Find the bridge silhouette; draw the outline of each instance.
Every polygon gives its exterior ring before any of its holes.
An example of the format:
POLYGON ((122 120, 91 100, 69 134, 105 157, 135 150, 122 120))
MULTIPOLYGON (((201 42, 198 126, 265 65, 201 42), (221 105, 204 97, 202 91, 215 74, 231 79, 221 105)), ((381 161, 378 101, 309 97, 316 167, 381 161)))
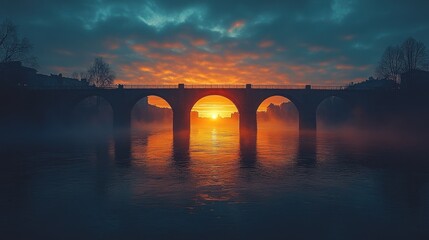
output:
POLYGON ((264 100, 273 96, 282 96, 290 100, 297 108, 299 115, 299 131, 316 130, 316 114, 319 104, 324 100, 333 96, 341 98, 353 108, 358 107, 366 107, 378 101, 381 90, 359 89, 351 89, 341 86, 282 85, 191 85, 179 84, 177 85, 120 85, 101 88, 95 87, 61 87, 55 86, 29 89, 33 98, 42 99, 48 105, 55 106, 56 114, 61 116, 66 121, 71 119, 72 111, 78 103, 88 97, 95 96, 101 97, 110 103, 113 111, 113 123, 115 128, 129 128, 131 124, 131 112, 134 106, 140 99, 150 96, 157 96, 165 100, 171 107, 173 114, 173 132, 190 132, 190 116, 191 110, 195 103, 202 98, 212 95, 218 95, 229 99, 237 108, 239 115, 239 124, 240 132, 255 132, 257 128, 257 109, 264 100))

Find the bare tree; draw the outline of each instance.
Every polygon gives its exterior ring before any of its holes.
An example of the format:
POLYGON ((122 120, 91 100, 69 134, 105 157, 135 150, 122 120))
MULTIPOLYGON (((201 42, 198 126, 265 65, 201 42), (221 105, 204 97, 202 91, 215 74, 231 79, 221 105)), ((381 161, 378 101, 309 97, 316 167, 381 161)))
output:
POLYGON ((428 54, 425 46, 422 42, 418 41, 413 38, 410 37, 402 43, 401 47, 404 55, 404 59, 405 71, 409 71, 419 69, 423 69, 426 67, 428 58, 428 54))
POLYGON ((31 49, 32 51, 32 46, 27 38, 20 38, 17 31, 17 27, 9 20, 4 20, 0 25, 0 62, 20 61, 29 65, 34 66, 36 65, 36 61, 35 57, 30 55, 31 49))
POLYGON ((387 47, 383 54, 381 59, 376 69, 376 76, 379 78, 390 79, 395 81, 399 81, 400 74, 404 72, 405 66, 404 55, 402 50, 401 47, 397 46, 390 46, 388 47, 387 47))
POLYGON ((398 81, 401 73, 419 69, 423 70, 429 67, 428 54, 425 45, 421 42, 414 39, 410 37, 403 42, 400 46, 391 46, 387 47, 376 69, 376 76, 379 78, 383 78, 398 81))
POLYGON ((95 57, 93 64, 89 68, 87 72, 88 73, 87 75, 89 83, 93 84, 98 87, 105 87, 110 85, 114 83, 115 76, 114 72, 110 69, 110 67, 108 63, 104 62, 103 58, 99 57, 97 57, 96 59, 95 57))

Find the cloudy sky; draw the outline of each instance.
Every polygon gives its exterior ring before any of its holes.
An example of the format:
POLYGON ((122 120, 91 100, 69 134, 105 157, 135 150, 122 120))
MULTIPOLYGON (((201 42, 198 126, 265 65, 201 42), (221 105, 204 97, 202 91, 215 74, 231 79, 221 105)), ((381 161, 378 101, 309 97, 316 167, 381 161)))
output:
POLYGON ((84 0, 65 1, 53 0, 0 0, 0 18, 8 18, 18 25, 20 34, 29 38, 34 46, 34 54, 38 59, 39 73, 62 73, 69 76, 75 71, 85 70, 96 56, 102 56, 115 70, 118 83, 123 82, 131 84, 175 84, 179 83, 198 84, 220 83, 235 84, 249 83, 256 84, 298 84, 337 85, 364 80, 373 74, 375 66, 387 45, 398 44, 410 36, 429 45, 429 1, 367 0, 301 0, 297 1, 265 0, 216 0, 211 1, 197 0, 172 1, 162 0, 135 1, 99 0, 92 1, 84 0))

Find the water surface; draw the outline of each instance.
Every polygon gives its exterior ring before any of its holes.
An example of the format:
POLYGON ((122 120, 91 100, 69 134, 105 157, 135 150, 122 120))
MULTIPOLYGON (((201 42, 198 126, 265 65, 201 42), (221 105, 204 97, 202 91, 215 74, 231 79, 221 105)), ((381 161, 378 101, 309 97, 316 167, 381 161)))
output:
POLYGON ((239 239, 298 239, 429 239, 429 159, 425 147, 401 146, 379 139, 358 138, 326 133, 301 136, 296 132, 261 129, 255 139, 241 139, 236 128, 194 127, 189 138, 174 137, 170 129, 132 131, 131 137, 119 140, 109 135, 59 138, 52 138, 4 146, 1 151, 0 186, 0 239, 239 239))

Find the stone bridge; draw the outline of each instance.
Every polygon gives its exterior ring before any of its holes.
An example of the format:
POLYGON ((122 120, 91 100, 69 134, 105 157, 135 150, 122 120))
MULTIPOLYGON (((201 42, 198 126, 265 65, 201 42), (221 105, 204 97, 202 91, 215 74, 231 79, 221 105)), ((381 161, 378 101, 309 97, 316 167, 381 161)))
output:
POLYGON ((195 103, 202 98, 212 95, 218 95, 226 98, 233 102, 239 113, 239 122, 240 132, 253 131, 257 130, 257 109, 264 100, 273 96, 282 96, 290 100, 297 108, 299 115, 299 131, 316 130, 316 112, 319 105, 322 101, 330 97, 335 96, 343 99, 353 108, 357 106, 368 106, 368 102, 376 101, 378 94, 377 90, 365 90, 349 89, 342 87, 318 87, 307 85, 298 86, 294 85, 253 85, 249 84, 243 85, 191 85, 177 84, 179 85, 142 86, 122 85, 106 88, 73 88, 31 89, 31 94, 34 98, 41 99, 50 105, 54 104, 63 117, 70 119, 70 115, 77 104, 85 98, 93 96, 100 96, 109 102, 113 111, 113 123, 116 128, 129 128, 131 123, 131 112, 134 106, 140 99, 150 96, 157 96, 163 99, 171 106, 173 114, 173 131, 178 132, 190 132, 190 112, 195 103))

